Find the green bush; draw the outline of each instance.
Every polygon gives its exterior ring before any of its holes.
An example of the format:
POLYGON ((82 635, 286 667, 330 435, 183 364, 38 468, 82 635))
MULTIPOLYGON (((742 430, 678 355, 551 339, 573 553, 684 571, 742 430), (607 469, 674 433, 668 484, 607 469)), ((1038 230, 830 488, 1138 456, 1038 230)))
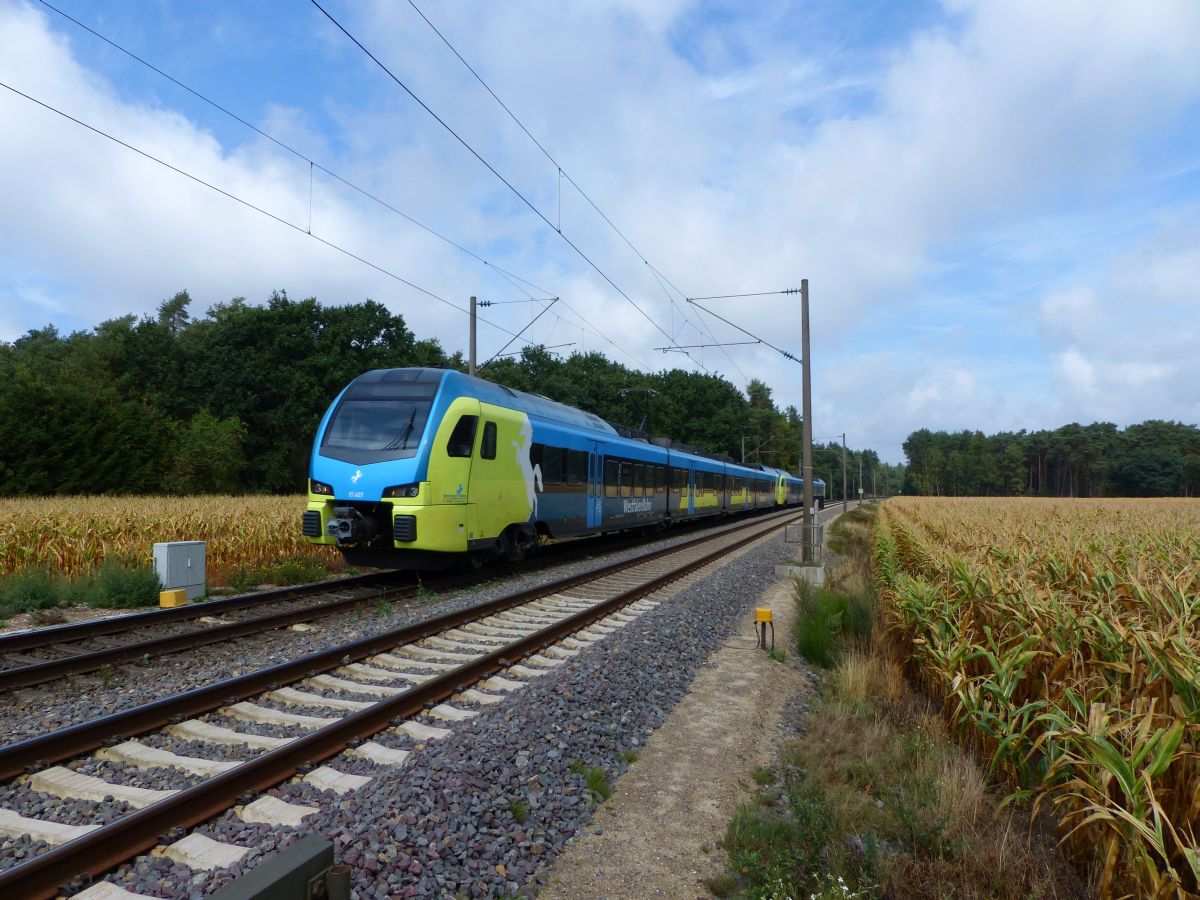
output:
MULTIPOLYGON (((74 581, 69 581, 46 570, 34 569, 14 574, 0 581, 0 615, 49 610, 66 605, 84 605, 96 608, 137 608, 157 605, 161 585, 157 575, 153 570, 112 559, 103 562, 99 569, 74 581)), ((47 624, 51 619, 42 617, 47 624)))
POLYGON ((96 572, 70 584, 69 593, 73 602, 81 603, 94 608, 133 608, 153 606, 157 604, 162 586, 157 574, 151 569, 125 564, 115 560, 105 560, 96 572))
POLYGON ((815 881, 814 876, 824 869, 824 855, 834 829, 834 816, 817 789, 798 779, 789 779, 787 785, 791 816, 784 818, 750 804, 743 805, 729 823, 723 843, 733 870, 747 884, 749 896, 770 896, 776 886, 785 885, 793 896, 802 895, 815 881))
POLYGON ((874 618, 874 611, 869 601, 814 586, 799 580, 796 587, 797 617, 794 630, 798 650, 809 662, 827 668, 835 662, 840 641, 847 637, 864 639, 870 636, 874 618))
POLYGON ((65 600, 65 583, 43 569, 31 569, 11 575, 0 581, 0 615, 11 615, 35 610, 50 609, 61 605, 65 600))
POLYGON ((278 562, 262 568, 240 568, 233 571, 227 579, 228 586, 237 592, 248 592, 262 585, 288 586, 311 583, 326 578, 329 573, 328 567, 319 561, 297 558, 278 562))

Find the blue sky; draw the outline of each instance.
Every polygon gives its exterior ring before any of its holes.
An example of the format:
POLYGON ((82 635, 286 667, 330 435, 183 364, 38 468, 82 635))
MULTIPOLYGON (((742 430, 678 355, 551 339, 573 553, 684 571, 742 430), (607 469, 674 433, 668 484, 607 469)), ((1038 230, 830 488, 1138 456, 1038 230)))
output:
MULTIPOLYGON (((804 2, 419 5, 670 284, 665 286, 569 185, 560 195, 558 173, 407 4, 330 2, 329 9, 680 344, 740 337, 682 302, 671 286, 690 296, 812 285, 815 428, 900 461, 902 439, 915 428, 1013 430, 1106 419, 1126 425, 1152 416, 1200 422, 1200 157, 1200 6, 1188 0, 1099 5, 1088 1, 804 2)), ((799 367, 758 346, 662 355, 663 335, 306 2, 209 3, 56 1, 60 9, 481 257, 537 286, 524 292, 491 269, 317 172, 311 189, 312 231, 460 306, 469 294, 495 299, 562 296, 528 335, 652 369, 679 364, 768 382, 780 404, 800 404, 799 367)), ((129 312, 145 314, 181 288, 193 293, 194 314, 237 295, 261 303, 276 288, 333 304, 375 298, 451 350, 465 348, 464 314, 80 129, 0 88, 0 341, 51 322, 66 332, 129 312)), ((310 167, 35 2, 0 0, 0 80, 307 229, 310 167)), ((724 315, 786 349, 800 349, 796 298, 780 296, 713 305, 724 315)), ((493 307, 479 339, 483 358, 495 351, 541 307, 524 303, 493 307)))

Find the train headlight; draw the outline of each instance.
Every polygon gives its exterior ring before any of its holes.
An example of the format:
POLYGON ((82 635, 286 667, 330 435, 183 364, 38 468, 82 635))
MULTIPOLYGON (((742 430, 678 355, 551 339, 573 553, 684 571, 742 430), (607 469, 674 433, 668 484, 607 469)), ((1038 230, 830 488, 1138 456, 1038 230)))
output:
POLYGON ((334 492, 331 486, 325 483, 310 479, 309 483, 310 487, 310 492, 314 494, 332 496, 334 492))
POLYGON ((383 498, 416 498, 419 493, 419 483, 413 483, 411 484, 401 485, 389 487, 384 490, 382 494, 383 498))

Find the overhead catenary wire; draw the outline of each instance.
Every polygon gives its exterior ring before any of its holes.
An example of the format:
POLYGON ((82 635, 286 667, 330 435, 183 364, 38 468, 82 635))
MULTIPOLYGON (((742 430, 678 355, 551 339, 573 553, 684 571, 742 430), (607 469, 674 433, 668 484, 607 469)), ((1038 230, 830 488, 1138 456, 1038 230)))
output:
POLYGON ((786 358, 796 362, 802 362, 795 355, 776 346, 747 330, 701 305, 689 297, 688 302, 696 306, 696 307, 741 332, 779 353, 786 358))
MULTIPOLYGON (((308 231, 304 228, 211 183, 72 115, 26 93, 0 80, 0 87, 132 152, 274 221, 318 242, 411 288, 416 291, 469 316, 469 310, 408 279, 341 246, 308 231)), ((518 335, 487 319, 478 316, 480 321, 516 339, 518 335)))
POLYGON ((551 303, 544 308, 524 327, 495 354, 476 369, 476 373, 486 367, 508 349, 508 347, 545 314, 557 301, 556 297, 551 303))
POLYGON ((527 280, 487 259, 441 232, 397 208, 376 194, 351 181, 311 158, 301 151, 247 120, 220 103, 203 94, 154 64, 45 0, 38 0, 43 6, 165 79, 189 94, 306 163, 309 167, 309 223, 307 231, 311 233, 312 222, 313 170, 318 170, 341 184, 492 270, 523 292, 517 282, 528 285, 544 295, 550 295, 554 293, 527 280))
MULTIPOLYGON (((448 39, 412 0, 407 0, 413 9, 521 130, 537 147, 556 170, 559 188, 558 193, 559 210, 557 231, 561 234, 561 184, 563 177, 613 231, 648 268, 661 285, 666 281, 682 299, 686 296, 661 273, 570 175, 544 145, 528 128, 448 39)), ((663 288, 673 309, 678 308, 685 322, 700 331, 687 315, 685 307, 680 307, 663 288)), ((728 353, 722 350, 726 358, 743 377, 747 377, 728 353)), ((668 340, 675 342, 675 336, 668 336, 668 340)), ((709 336, 716 340, 710 329, 709 336)))
MULTIPOLYGON (((472 155, 499 180, 532 212, 560 236, 567 245, 644 318, 670 342, 674 344, 674 339, 568 236, 556 227, 553 222, 468 142, 443 119, 344 26, 316 0, 309 1, 340 31, 472 155)), ((689 354, 685 354, 696 364, 707 372, 706 368, 689 354)))
POLYGON ((794 289, 786 289, 771 291, 717 295, 689 298, 691 300, 711 300, 741 298, 765 296, 778 295, 787 295, 800 293, 800 288, 794 289))

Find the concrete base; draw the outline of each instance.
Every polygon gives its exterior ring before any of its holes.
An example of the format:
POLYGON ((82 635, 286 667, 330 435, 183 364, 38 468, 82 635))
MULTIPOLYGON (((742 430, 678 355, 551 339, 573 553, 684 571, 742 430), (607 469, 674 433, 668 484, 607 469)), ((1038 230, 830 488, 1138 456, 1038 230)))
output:
POLYGON ((777 577, 785 577, 796 578, 818 587, 824 586, 825 580, 825 569, 824 565, 811 566, 777 565, 774 570, 777 577))

